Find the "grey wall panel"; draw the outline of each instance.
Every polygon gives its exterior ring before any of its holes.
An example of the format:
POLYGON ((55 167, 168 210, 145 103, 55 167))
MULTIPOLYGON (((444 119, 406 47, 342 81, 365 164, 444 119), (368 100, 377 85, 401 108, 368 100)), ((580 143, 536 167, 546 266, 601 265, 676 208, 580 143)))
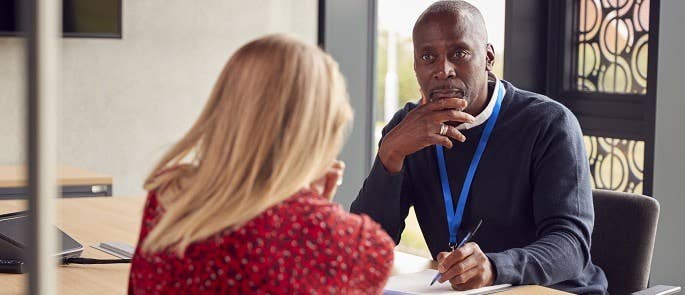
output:
POLYGON ((685 149, 685 132, 682 128, 685 124, 685 98, 682 79, 685 62, 682 55, 685 50, 685 36, 682 29, 685 25, 685 19, 681 16, 685 8, 685 1, 669 0, 660 2, 660 13, 656 113, 655 156, 654 171, 654 197, 661 203, 661 215, 658 229, 652 266, 651 284, 667 284, 685 286, 685 185, 685 158, 682 153, 685 149))
POLYGON ((326 1, 325 49, 338 61, 341 70, 346 79, 352 105, 355 111, 354 126, 340 157, 346 162, 345 180, 337 194, 335 200, 347 208, 355 198, 369 170, 371 163, 373 130, 372 125, 374 80, 375 30, 375 1, 359 0, 347 1, 326 1))

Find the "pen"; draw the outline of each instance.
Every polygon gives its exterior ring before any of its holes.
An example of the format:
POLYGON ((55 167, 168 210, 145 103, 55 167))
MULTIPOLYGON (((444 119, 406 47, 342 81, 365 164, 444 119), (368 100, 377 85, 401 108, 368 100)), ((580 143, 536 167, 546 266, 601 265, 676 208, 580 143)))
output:
MULTIPOLYGON (((482 218, 477 224, 474 229, 473 231, 467 233, 465 237, 463 238, 459 244, 453 247, 450 248, 452 248, 452 252, 457 249, 461 247, 465 244, 471 241, 471 240, 475 235, 482 223, 482 218)), ((438 272, 431 282, 429 286, 431 286, 441 277, 442 273, 438 272)))

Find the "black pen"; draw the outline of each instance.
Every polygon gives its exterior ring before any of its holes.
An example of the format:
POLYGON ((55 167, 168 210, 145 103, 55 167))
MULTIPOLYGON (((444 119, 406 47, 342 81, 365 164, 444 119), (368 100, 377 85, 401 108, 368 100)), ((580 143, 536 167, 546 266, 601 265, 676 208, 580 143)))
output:
MULTIPOLYGON (((452 252, 457 249, 461 247, 465 244, 471 241, 474 236, 481 225, 482 223, 482 218, 477 224, 473 231, 467 233, 467 234, 462 240, 456 247, 452 247, 452 252)), ((431 282, 429 286, 431 286, 441 277, 442 273, 438 272, 431 282)))

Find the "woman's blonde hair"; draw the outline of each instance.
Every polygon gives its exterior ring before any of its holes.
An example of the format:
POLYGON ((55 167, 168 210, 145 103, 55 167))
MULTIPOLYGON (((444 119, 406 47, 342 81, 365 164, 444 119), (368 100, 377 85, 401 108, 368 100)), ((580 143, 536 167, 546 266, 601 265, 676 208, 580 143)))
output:
POLYGON ((332 58, 317 47, 283 35, 270 35, 247 43, 233 54, 222 71, 200 116, 184 137, 167 152, 145 181, 144 189, 155 190, 165 212, 143 243, 143 251, 176 250, 181 256, 190 243, 206 238, 223 230, 240 226, 273 205, 289 197, 322 175, 339 153, 352 116, 344 81, 337 64, 332 58))

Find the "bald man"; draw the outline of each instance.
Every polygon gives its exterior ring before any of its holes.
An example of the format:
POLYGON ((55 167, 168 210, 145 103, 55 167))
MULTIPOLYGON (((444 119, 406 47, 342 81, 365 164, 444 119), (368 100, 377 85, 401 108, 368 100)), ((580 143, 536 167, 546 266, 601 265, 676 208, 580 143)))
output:
POLYGON ((385 127, 374 165, 351 208, 351 212, 367 214, 378 222, 398 244, 409 208, 414 207, 424 237, 441 274, 440 282, 449 281, 454 289, 462 290, 497 284, 538 284, 574 293, 606 294, 607 281, 603 271, 591 262, 590 247, 594 218, 589 168, 580 127, 573 114, 562 105, 542 95, 522 90, 492 74, 495 56, 493 46, 487 43, 487 33, 482 15, 474 6, 462 1, 439 1, 430 6, 416 21, 413 32, 415 73, 423 96, 418 102, 406 104, 385 127), (470 243, 456 247, 481 219, 482 225, 470 243))

